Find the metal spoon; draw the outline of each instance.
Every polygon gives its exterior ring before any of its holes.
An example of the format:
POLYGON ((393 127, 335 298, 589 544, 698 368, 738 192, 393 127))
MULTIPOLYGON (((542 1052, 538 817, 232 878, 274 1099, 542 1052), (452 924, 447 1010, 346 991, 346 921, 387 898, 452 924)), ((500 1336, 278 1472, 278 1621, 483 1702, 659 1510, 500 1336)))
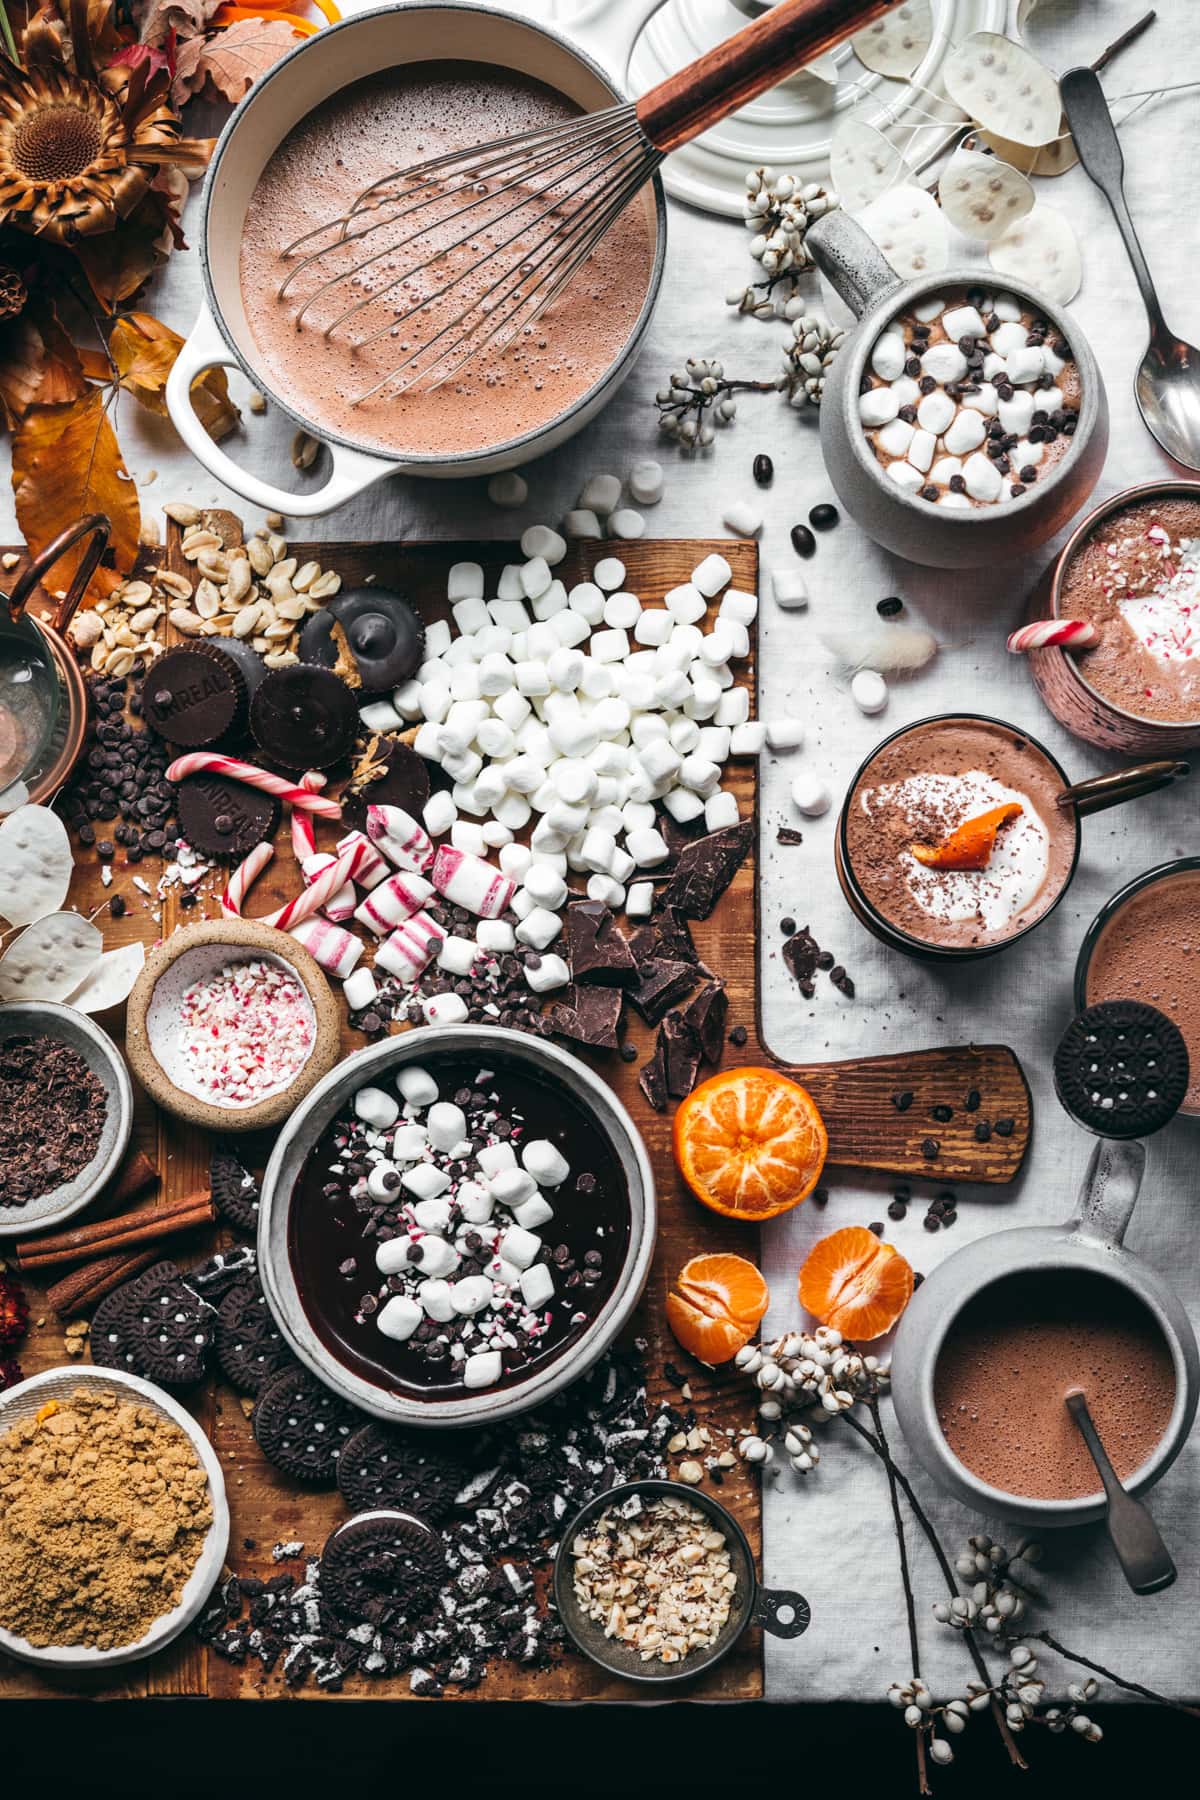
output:
POLYGON ((1076 1388, 1065 1394, 1066 1405, 1087 1446, 1101 1479, 1107 1499, 1105 1522, 1111 1542, 1127 1582, 1136 1594, 1149 1594, 1165 1589, 1175 1581, 1177 1570, 1147 1507, 1127 1492, 1116 1475, 1090 1414, 1083 1390, 1076 1388))
POLYGON ((1200 351, 1171 332, 1163 316, 1156 289, 1130 215, 1123 191, 1124 160, 1108 105, 1096 72, 1086 66, 1068 70, 1059 81, 1063 107, 1083 168, 1108 201, 1129 257, 1150 323, 1150 341, 1135 378, 1135 396, 1146 427, 1170 457, 1187 468, 1200 471, 1200 351))

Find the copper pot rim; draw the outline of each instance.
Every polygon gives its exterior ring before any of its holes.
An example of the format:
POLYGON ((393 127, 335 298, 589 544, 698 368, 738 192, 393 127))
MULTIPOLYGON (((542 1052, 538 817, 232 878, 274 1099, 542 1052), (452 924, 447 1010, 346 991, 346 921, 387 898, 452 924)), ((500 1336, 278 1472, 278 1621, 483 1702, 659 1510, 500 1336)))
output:
POLYGON ((60 703, 65 710, 66 730, 62 746, 50 765, 29 789, 28 803, 43 804, 56 795, 69 779, 80 758, 86 741, 89 715, 89 702, 86 682, 69 642, 50 622, 29 616, 44 640, 52 662, 65 690, 65 697, 60 703))
MULTIPOLYGON (((1155 497, 1181 495, 1200 503, 1200 481, 1179 477, 1165 477, 1132 484, 1101 501, 1075 526, 1052 565, 1049 588, 1049 618, 1060 619, 1060 593, 1066 570, 1082 545, 1104 520, 1126 507, 1155 497)), ((1170 735, 1177 732, 1195 734, 1200 717, 1187 721, 1152 719, 1123 707, 1095 687, 1082 671, 1078 659, 1060 646, 1049 646, 1031 653, 1035 657, 1046 656, 1056 658, 1064 669, 1102 708, 1124 722, 1170 735)))

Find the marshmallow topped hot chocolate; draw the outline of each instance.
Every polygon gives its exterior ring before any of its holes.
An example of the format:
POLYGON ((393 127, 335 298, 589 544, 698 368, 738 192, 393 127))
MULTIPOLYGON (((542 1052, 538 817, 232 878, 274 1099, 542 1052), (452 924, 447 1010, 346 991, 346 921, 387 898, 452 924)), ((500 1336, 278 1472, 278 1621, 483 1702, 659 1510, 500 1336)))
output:
POLYGON ((889 479, 917 497, 948 510, 984 507, 1017 500, 1069 452, 1078 421, 1080 381, 1068 344, 1035 310, 1010 294, 991 295, 974 289, 927 295, 893 319, 873 345, 859 398, 859 418, 875 456, 889 479))
POLYGON ((920 723, 886 743, 861 773, 847 805, 845 842, 850 871, 868 904, 892 927, 930 946, 974 949, 1006 941, 1031 925, 1052 905, 1072 872, 1076 826, 1054 806, 1064 782, 1042 751, 1004 725, 958 716, 920 723))
POLYGON ((329 233, 290 257, 283 254, 296 240, 346 214, 366 187, 426 160, 503 136, 554 126, 579 111, 565 96, 521 74, 473 62, 424 62, 355 81, 323 102, 291 131, 269 159, 247 211, 240 254, 240 281, 247 320, 267 382, 303 416, 333 434, 400 454, 447 456, 475 452, 516 439, 556 420, 608 373, 637 325, 650 285, 654 256, 653 199, 647 192, 634 200, 547 309, 506 346, 498 338, 436 388, 422 381, 401 394, 390 381, 368 400, 361 397, 436 336, 467 303, 484 301, 490 282, 521 253, 521 241, 503 246, 515 231, 528 231, 532 250, 545 243, 545 230, 534 225, 546 201, 515 214, 509 193, 455 225, 452 214, 465 203, 450 190, 405 219, 335 248, 329 233), (403 317, 455 275, 471 270, 464 283, 430 310, 403 317), (426 250, 399 242, 415 230, 425 231, 438 256, 418 274, 426 250), (326 252, 309 269, 297 271, 304 255, 319 248, 326 252), (338 314, 361 303, 360 310, 325 336, 338 314), (466 225, 473 227, 469 242, 453 250, 466 225), (278 290, 291 274, 296 278, 281 299, 278 290), (356 275, 351 268, 383 251, 356 275), (325 293, 313 296, 330 277, 338 277, 325 293), (299 329, 296 316, 312 300, 299 329))

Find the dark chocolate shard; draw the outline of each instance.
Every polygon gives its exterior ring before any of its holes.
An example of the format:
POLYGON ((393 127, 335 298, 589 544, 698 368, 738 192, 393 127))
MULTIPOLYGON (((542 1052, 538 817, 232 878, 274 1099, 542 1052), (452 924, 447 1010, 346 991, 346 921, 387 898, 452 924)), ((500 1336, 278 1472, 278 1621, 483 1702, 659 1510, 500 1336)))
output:
POLYGON ((725 1027, 728 1009, 728 997, 723 981, 715 980, 708 983, 693 997, 683 1015, 685 1022, 696 1032, 703 1060, 711 1065, 718 1065, 722 1057, 725 1027))
POLYGON ((665 1111, 668 1096, 664 1046, 660 1033, 653 1056, 643 1064, 638 1077, 638 1084, 651 1107, 657 1112, 665 1111))
POLYGON ((701 1047, 698 1033, 682 1012, 670 1011, 659 1026, 658 1043, 663 1059, 667 1092, 673 1099, 682 1100, 689 1095, 696 1083, 701 1059, 701 1047))
POLYGON ((641 980, 637 986, 628 990, 628 999, 648 1025, 657 1025, 672 1006, 686 997, 697 982, 695 966, 676 960, 661 958, 649 958, 640 965, 641 980))
POLYGON ((734 877, 751 848, 754 834, 754 821, 747 820, 712 833, 686 846, 680 853, 676 870, 659 899, 660 907, 675 907, 688 919, 703 919, 709 917, 719 899, 734 877))
POLYGON ((550 1009, 549 1018, 552 1029, 560 1035, 587 1046, 599 1049, 615 1049, 619 1047, 618 1031, 623 1005, 623 995, 620 989, 591 985, 569 987, 563 991, 562 999, 550 1009))
POLYGON ((784 961, 803 991, 811 988, 820 963, 821 950, 806 924, 791 936, 783 947, 784 961))
POLYGON ((640 981, 639 969, 628 942, 607 905, 599 901, 581 900, 569 904, 566 917, 567 955, 575 983, 594 983, 606 986, 634 986, 640 981))
POLYGON ((671 906, 661 910, 649 921, 635 930, 629 941, 632 954, 639 965, 651 958, 663 958, 697 964, 699 960, 687 920, 679 911, 671 906))

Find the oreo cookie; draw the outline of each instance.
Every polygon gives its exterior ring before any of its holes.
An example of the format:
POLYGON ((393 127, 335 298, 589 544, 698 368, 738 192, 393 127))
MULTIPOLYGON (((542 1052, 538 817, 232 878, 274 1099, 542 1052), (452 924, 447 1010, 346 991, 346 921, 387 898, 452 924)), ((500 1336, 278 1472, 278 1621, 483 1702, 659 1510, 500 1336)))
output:
POLYGON ((378 1509, 346 1519, 327 1539, 321 1555, 321 1590, 324 1601, 344 1623, 369 1623, 378 1631, 400 1629, 404 1624, 420 1620, 429 1610, 446 1576, 446 1554, 441 1538, 423 1518, 399 1509, 378 1509))
POLYGON ((449 1514, 466 1477, 465 1467, 426 1432, 407 1432, 372 1422, 355 1432, 338 1459, 337 1485, 348 1507, 355 1512, 384 1507, 416 1512, 435 1525, 449 1514))
POLYGON ((255 1178, 244 1166, 234 1150, 227 1145, 218 1145, 213 1151, 210 1160, 210 1189, 214 1203, 222 1217, 238 1229, 250 1233, 256 1232, 259 1206, 259 1187, 255 1178))
POLYGON ((273 835, 280 818, 279 804, 274 796, 211 772, 187 776, 176 785, 176 814, 180 833, 194 849, 214 859, 241 860, 250 850, 273 835))
POLYGON ((345 758, 352 748, 359 729, 358 707, 349 686, 333 671, 305 663, 271 670, 259 686, 250 705, 250 726, 253 737, 264 754, 286 768, 295 770, 326 769, 345 758))
POLYGON ((232 1386, 242 1393, 256 1395, 275 1374, 292 1364, 293 1358, 276 1324, 257 1280, 243 1280, 234 1285, 224 1296, 217 1311, 215 1331, 215 1347, 217 1362, 232 1386))
POLYGON ((1188 1092, 1189 1062, 1185 1040, 1175 1023, 1154 1008, 1136 1001, 1112 1000, 1089 1007, 1073 1020, 1054 1054, 1055 1089, 1062 1106, 1086 1129, 1106 1138, 1123 1139, 1145 1136, 1158 1130, 1173 1117, 1188 1092))
POLYGON ((183 749, 207 748, 240 731, 246 719, 247 688, 241 669, 220 650, 200 642, 168 649, 153 666, 143 685, 142 706, 146 723, 169 743, 183 749))
POLYGON ((185 1388, 197 1384, 206 1374, 214 1332, 215 1310, 187 1284, 175 1263, 163 1260, 107 1296, 97 1309, 93 1324, 92 1358, 101 1366, 122 1369, 169 1388, 185 1388))
POLYGON ((334 1485, 340 1452, 361 1421, 361 1414, 295 1364, 274 1376, 260 1391, 252 1417, 255 1437, 266 1458, 291 1479, 316 1485, 334 1485))

